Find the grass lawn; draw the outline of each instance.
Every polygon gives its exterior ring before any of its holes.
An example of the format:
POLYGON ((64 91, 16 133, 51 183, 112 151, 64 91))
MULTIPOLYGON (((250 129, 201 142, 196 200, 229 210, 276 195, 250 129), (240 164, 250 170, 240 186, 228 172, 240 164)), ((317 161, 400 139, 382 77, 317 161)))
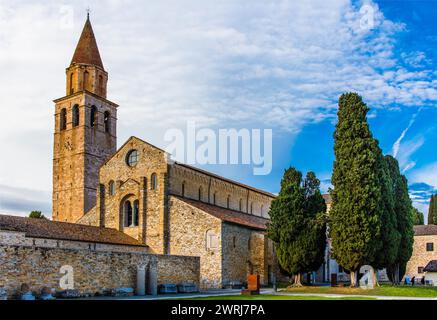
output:
POLYGON ((238 295, 216 296, 187 299, 185 300, 372 300, 372 298, 352 296, 351 297, 339 298, 318 297, 316 296, 290 296, 272 295, 268 295, 267 294, 263 295, 248 296, 238 295))
POLYGON ((285 292, 300 293, 311 293, 334 294, 366 295, 386 296, 417 297, 437 297, 437 287, 425 287, 399 286, 383 285, 374 289, 365 289, 345 287, 333 287, 325 286, 327 287, 309 286, 299 287, 293 288, 293 287, 280 290, 285 292))

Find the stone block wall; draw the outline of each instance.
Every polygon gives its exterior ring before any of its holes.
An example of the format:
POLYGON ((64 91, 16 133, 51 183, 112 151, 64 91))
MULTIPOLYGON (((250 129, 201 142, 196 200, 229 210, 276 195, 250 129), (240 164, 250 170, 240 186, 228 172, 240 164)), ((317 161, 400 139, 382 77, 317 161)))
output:
POLYGON ((215 288, 222 288, 222 255, 221 220, 218 219, 192 206, 173 196, 170 196, 169 205, 170 203, 170 213, 169 220, 170 230, 169 234, 170 250, 170 254, 200 257, 200 284, 202 289, 215 288), (216 236, 216 247, 212 248, 207 248, 207 231, 216 236))
POLYGON ((419 273, 419 267, 424 268, 430 260, 437 260, 437 235, 424 235, 422 236, 414 236, 413 252, 411 257, 407 264, 406 271, 406 275, 410 276, 410 278, 414 276, 417 277, 423 277, 426 273, 419 273), (426 243, 434 243, 434 251, 426 251, 426 243))
POLYGON ((157 270, 158 284, 165 283, 173 283, 190 282, 199 285, 199 259, 194 257, 185 257, 153 255, 137 252, 118 252, 83 249, 59 248, 36 246, 12 245, 0 245, 0 286, 3 286, 11 297, 17 293, 22 283, 27 283, 35 293, 39 293, 45 285, 60 291, 60 281, 62 276, 61 267, 70 265, 73 269, 74 288, 79 290, 81 294, 101 294, 110 289, 122 287, 136 288, 136 267, 142 265, 157 270))

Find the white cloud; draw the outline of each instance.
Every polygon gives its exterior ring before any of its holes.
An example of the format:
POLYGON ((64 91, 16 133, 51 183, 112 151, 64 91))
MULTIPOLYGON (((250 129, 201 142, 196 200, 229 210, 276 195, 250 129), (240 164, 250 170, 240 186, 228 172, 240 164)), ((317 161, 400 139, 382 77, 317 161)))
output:
MULTIPOLYGON (((93 25, 105 66, 109 72, 109 98, 119 104, 119 145, 130 135, 137 135, 163 147, 163 133, 167 128, 184 126, 186 120, 195 120, 201 124, 216 127, 271 127, 296 135, 304 125, 335 117, 336 100, 343 91, 358 91, 370 106, 390 107, 394 104, 418 106, 437 100, 436 82, 429 79, 432 71, 424 70, 410 72, 399 65, 394 56, 396 37, 406 26, 387 20, 375 5, 374 29, 360 29, 360 9, 347 0, 279 1, 275 2, 226 0, 217 2, 193 1, 170 1, 148 2, 125 0, 121 1, 96 1, 91 4, 93 25)), ((65 24, 64 3, 56 1, 31 1, 1 2, 0 7, 0 81, 2 89, 0 128, 0 142, 7 153, 0 161, 0 183, 11 186, 50 190, 53 119, 53 99, 65 94, 65 69, 69 63, 83 24, 89 0, 74 1, 74 24, 72 30, 65 24)))
POLYGON ((406 134, 411 127, 414 123, 420 111, 420 108, 419 111, 412 116, 408 125, 402 132, 398 139, 397 139, 393 145, 392 149, 392 153, 393 157, 397 157, 399 151, 400 145, 406 134))
POLYGON ((416 170, 410 174, 410 178, 411 182, 423 182, 437 189, 437 162, 435 162, 420 168, 416 170))

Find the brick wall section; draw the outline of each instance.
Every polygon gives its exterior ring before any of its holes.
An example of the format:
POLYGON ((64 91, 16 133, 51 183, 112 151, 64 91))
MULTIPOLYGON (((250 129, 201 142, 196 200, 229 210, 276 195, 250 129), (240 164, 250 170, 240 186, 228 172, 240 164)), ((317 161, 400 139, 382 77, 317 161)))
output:
POLYGON ((174 196, 170 196, 170 214, 169 218, 170 228, 169 232, 170 254, 200 257, 200 282, 201 288, 221 288, 222 284, 221 270, 222 266, 222 257, 221 220, 218 219, 186 203, 174 196), (207 249, 206 242, 206 235, 209 229, 217 236, 217 247, 212 249, 207 249))
POLYGON ((61 277, 60 268, 64 265, 71 265, 74 270, 74 286, 83 294, 89 294, 102 293, 106 290, 121 287, 136 287, 136 271, 138 265, 157 266, 158 278, 158 284, 165 283, 171 283, 192 282, 199 286, 199 259, 194 257, 187 257, 152 255, 136 252, 123 252, 101 251, 82 249, 53 248, 38 246, 24 246, 0 245, 0 286, 4 286, 10 296, 16 293, 22 283, 26 283, 30 285, 32 291, 39 293, 42 287, 47 286, 59 290, 59 282, 61 277))
POLYGON ((407 264, 406 275, 413 277, 413 276, 418 277, 423 277, 425 273, 418 273, 418 267, 425 267, 429 261, 433 260, 437 260, 437 235, 421 235, 419 236, 414 236, 414 240, 413 251, 411 258, 407 264), (434 243, 434 251, 426 251, 426 243, 434 243))

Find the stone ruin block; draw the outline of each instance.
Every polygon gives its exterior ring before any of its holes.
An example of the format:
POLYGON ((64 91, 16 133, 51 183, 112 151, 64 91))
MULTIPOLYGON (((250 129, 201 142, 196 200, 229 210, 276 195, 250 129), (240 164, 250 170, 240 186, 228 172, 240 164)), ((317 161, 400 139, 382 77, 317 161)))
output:
POLYGON ((175 284, 163 284, 159 285, 159 293, 164 294, 173 294, 178 293, 177 285, 175 284))

